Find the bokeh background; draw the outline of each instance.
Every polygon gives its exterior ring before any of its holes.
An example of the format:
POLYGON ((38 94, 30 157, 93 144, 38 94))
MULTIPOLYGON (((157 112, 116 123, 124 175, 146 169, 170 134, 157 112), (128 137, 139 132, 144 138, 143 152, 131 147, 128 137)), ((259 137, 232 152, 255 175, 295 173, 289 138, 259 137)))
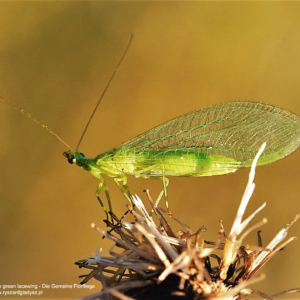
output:
MULTIPOLYGON (((80 136, 93 109, 125 49, 132 32, 134 39, 127 56, 102 102, 80 147, 85 156, 94 156, 111 149, 145 131, 170 119, 203 107, 223 102, 238 100, 257 101, 283 107, 300 116, 300 2, 12 2, 0 2, 0 94, 26 110, 50 127, 72 147, 76 147, 80 136)), ((78 276, 87 272, 77 269, 73 262, 87 257, 101 247, 106 255, 111 242, 102 239, 89 225, 94 222, 102 227, 104 215, 94 195, 98 181, 88 173, 68 164, 61 153, 67 149, 53 137, 7 105, 2 102, 0 112, 1 209, 0 214, 0 284, 71 284, 79 282, 78 276)), ((249 169, 244 169, 230 175, 208 178, 171 178, 168 190, 172 212, 195 231, 203 224, 209 229, 204 238, 214 240, 219 229, 218 221, 222 220, 228 233, 247 182, 249 169)), ((267 216, 269 223, 261 228, 264 245, 300 211, 299 198, 300 150, 283 160, 257 169, 255 192, 246 214, 248 215, 266 200, 267 208, 256 217, 256 222, 267 216)), ((296 241, 270 261, 263 270, 268 278, 252 287, 270 294, 300 286, 299 274, 300 264, 300 242, 296 241)), ((154 198, 162 188, 159 181, 129 178, 130 190, 146 200, 143 190, 149 188, 154 198)), ((70 299, 89 294, 88 290, 45 289, 43 298, 70 299)), ((107 179, 116 214, 120 217, 126 209, 126 201, 112 180, 107 179)), ((257 238, 255 231, 245 240, 245 244, 257 244, 257 238)), ((290 229, 290 236, 300 235, 300 222, 290 229)), ((95 292, 102 287, 93 279, 89 284, 96 284, 95 292)))

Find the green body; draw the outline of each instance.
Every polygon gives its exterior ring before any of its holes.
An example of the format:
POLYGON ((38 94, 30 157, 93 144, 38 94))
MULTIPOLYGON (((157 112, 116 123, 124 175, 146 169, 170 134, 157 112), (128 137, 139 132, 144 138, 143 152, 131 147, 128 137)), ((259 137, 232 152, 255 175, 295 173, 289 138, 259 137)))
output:
POLYGON ((164 193, 168 182, 166 176, 196 177, 228 174, 242 167, 247 167, 251 166, 252 161, 262 144, 266 142, 267 146, 258 161, 258 165, 268 164, 285 157, 297 149, 300 142, 300 118, 286 110, 266 104, 249 102, 229 102, 201 109, 176 118, 152 129, 140 135, 117 148, 100 155, 95 158, 87 158, 76 150, 71 150, 64 153, 70 163, 75 163, 95 176, 100 179, 101 188, 105 182, 101 175, 103 173, 113 177, 122 190, 121 181, 125 187, 122 191, 128 199, 129 192, 126 183, 126 175, 144 178, 159 178, 164 180, 164 193))
POLYGON ((183 151, 178 151, 172 150, 167 152, 161 151, 127 152, 127 154, 116 149, 105 153, 94 158, 87 158, 77 155, 77 164, 81 165, 82 168, 90 172, 96 177, 99 178, 102 172, 112 177, 116 177, 122 174, 147 178, 153 176, 177 176, 192 177, 218 175, 230 173, 236 171, 239 167, 240 163, 232 159, 217 155, 213 155, 202 153, 187 153, 183 151))

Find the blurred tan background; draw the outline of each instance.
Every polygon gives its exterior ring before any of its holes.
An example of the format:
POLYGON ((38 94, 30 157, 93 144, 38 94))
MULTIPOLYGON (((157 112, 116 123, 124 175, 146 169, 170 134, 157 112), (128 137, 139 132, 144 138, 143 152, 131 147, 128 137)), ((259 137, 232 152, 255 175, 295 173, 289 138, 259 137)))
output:
MULTIPOLYGON (((94 156, 111 149, 145 131, 170 119, 208 105, 237 100, 257 101, 283 107, 300 116, 300 2, 47 2, 0 2, 0 94, 31 113, 61 136, 71 147, 75 147, 90 115, 126 47, 132 32, 134 40, 126 58, 101 104, 81 145, 81 151, 87 156, 94 156)), ((111 243, 102 239, 89 225, 94 222, 101 226, 104 216, 94 195, 99 181, 88 173, 68 164, 62 153, 66 150, 63 144, 7 105, 1 102, 0 117, 1 160, 0 211, 0 284, 71 284, 79 282, 78 276, 86 272, 75 267, 74 262, 88 257, 100 247, 107 250, 111 243)), ((209 229, 204 238, 214 240, 219 229, 218 221, 222 220, 228 233, 247 182, 249 168, 231 175, 208 178, 171 178, 168 190, 172 212, 195 231, 203 224, 209 229)), ((246 214, 248 215, 266 200, 267 208, 254 220, 259 221, 266 216, 270 222, 261 228, 264 245, 300 211, 299 199, 300 191, 300 150, 285 159, 257 169, 255 193, 246 214)), ((300 244, 297 240, 267 264, 263 271, 268 278, 252 287, 271 294, 299 286, 300 244)), ((143 190, 149 187, 154 197, 161 190, 161 182, 129 178, 129 187, 146 201, 143 190)), ((88 290, 53 290, 44 290, 44 298, 70 299, 89 294, 88 290)), ((107 179, 116 214, 120 217, 125 210, 126 201, 112 180, 107 179)), ((290 236, 300 236, 300 222, 290 229, 290 236)), ((243 244, 257 244, 257 237, 254 231, 243 244)), ((92 293, 100 289, 100 284, 92 281, 98 287, 92 293)))

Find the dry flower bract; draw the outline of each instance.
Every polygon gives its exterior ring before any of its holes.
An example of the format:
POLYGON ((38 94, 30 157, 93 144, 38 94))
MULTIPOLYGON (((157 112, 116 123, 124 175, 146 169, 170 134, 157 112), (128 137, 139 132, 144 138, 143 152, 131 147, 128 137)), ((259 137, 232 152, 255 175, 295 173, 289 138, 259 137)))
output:
MULTIPOLYGON (((204 240, 201 236, 206 229, 202 226, 194 235, 189 228, 173 216, 171 217, 180 224, 183 230, 174 234, 163 214, 168 212, 154 205, 149 192, 147 194, 159 223, 157 225, 148 213, 139 197, 131 197, 136 209, 131 211, 137 221, 133 224, 120 220, 111 212, 111 220, 106 220, 106 225, 111 228, 108 232, 92 223, 92 227, 104 237, 114 242, 117 251, 110 250, 110 257, 103 257, 100 250, 89 259, 81 260, 76 263, 79 267, 92 270, 88 275, 84 275, 83 284, 92 278, 100 280, 104 289, 98 293, 82 298, 82 300, 101 299, 121 299, 125 300, 134 299, 164 299, 241 299, 252 293, 256 293, 266 299, 273 299, 261 292, 248 288, 249 285, 264 278, 264 275, 254 276, 265 264, 272 257, 294 239, 293 237, 282 243, 286 236, 289 227, 299 218, 299 214, 283 229, 276 236, 266 247, 262 247, 258 232, 258 246, 241 246, 245 236, 267 222, 266 218, 249 228, 249 224, 256 214, 265 207, 265 203, 247 218, 242 221, 245 210, 255 187, 254 183, 255 167, 258 158, 265 147, 264 143, 253 162, 246 189, 229 235, 225 239, 225 243, 221 242, 225 235, 222 223, 220 223, 220 230, 214 242, 204 240), (214 253, 222 250, 221 257, 214 253), (212 266, 212 262, 217 262, 217 266, 212 266)), ((299 288, 292 290, 299 292, 299 288)))

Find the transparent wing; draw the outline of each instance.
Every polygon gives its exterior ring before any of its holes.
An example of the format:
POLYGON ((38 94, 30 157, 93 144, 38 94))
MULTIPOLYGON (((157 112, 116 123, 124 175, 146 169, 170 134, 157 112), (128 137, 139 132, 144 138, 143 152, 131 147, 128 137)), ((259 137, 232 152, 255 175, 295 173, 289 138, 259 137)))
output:
POLYGON ((266 104, 249 102, 228 102, 200 109, 174 119, 158 126, 134 138, 116 149, 119 154, 132 152, 139 153, 147 151, 159 151, 159 152, 179 150, 185 153, 202 153, 225 156, 240 162, 240 166, 249 166, 264 141, 268 144, 259 161, 260 165, 269 163, 285 157, 294 151, 299 147, 300 137, 300 118, 286 110, 266 104))

